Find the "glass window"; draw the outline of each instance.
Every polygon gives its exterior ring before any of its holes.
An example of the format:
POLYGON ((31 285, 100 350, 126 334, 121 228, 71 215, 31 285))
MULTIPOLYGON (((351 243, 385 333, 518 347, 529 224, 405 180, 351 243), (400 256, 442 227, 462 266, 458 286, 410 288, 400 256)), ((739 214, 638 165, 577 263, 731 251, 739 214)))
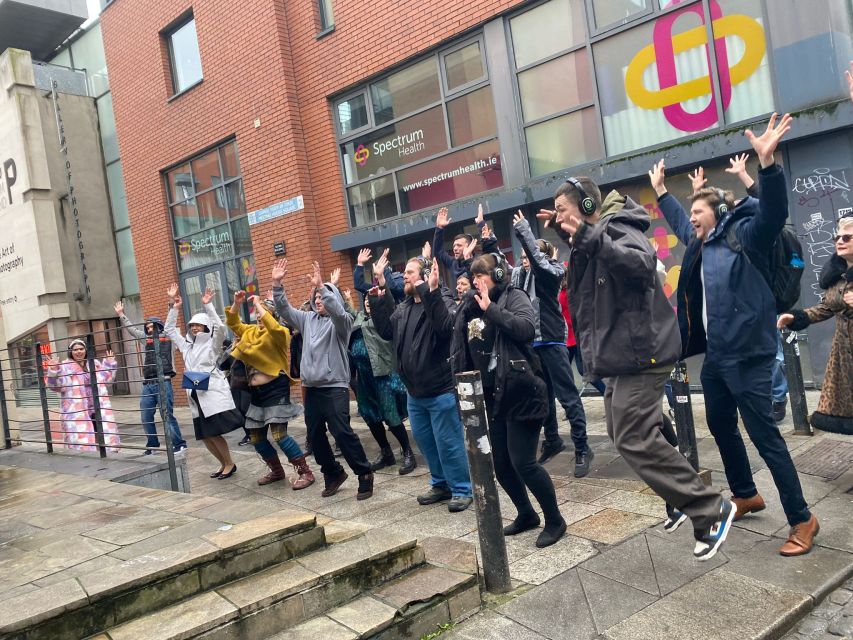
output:
POLYGON ((617 155, 682 137, 717 126, 716 106, 709 77, 702 3, 693 3, 625 32, 599 42, 593 46, 594 67, 598 83, 599 100, 608 155, 617 155))
POLYGON ((398 173, 398 180, 401 208, 404 213, 434 206, 503 186, 500 152, 497 140, 493 140, 424 163, 415 167, 402 170, 398 173))
POLYGON ((594 94, 588 54, 585 48, 536 66, 518 74, 519 89, 524 120, 531 121, 593 101, 594 94))
POLYGON ((205 312, 201 300, 202 292, 208 287, 212 288, 215 293, 212 303, 217 309, 223 309, 226 303, 226 297, 222 281, 222 275, 219 265, 206 270, 182 278, 182 290, 185 307, 185 317, 189 318, 196 313, 205 312))
POLYGON ((48 62, 51 64, 59 66, 63 66, 69 68, 72 66, 71 61, 70 50, 69 48, 65 48, 58 54, 52 58, 48 62))
POLYGON ((181 236, 193 233, 201 229, 202 225, 198 215, 195 199, 191 199, 182 203, 172 206, 171 209, 174 226, 174 232, 176 236, 181 236))
POLYGON ((481 79, 486 75, 479 41, 447 54, 444 59, 447 88, 450 91, 481 79))
POLYGON ((551 0, 511 19, 510 24, 516 67, 521 68, 584 42, 586 36, 584 12, 581 0, 551 0))
MULTIPOLYGON (((649 4, 649 0, 592 0, 592 5, 596 27, 600 29, 604 27, 627 19, 640 13, 645 12, 648 8, 649 4)), ((661 0, 661 4, 666 4, 670 0, 661 0)))
POLYGON ((360 94, 337 103, 336 107, 340 133, 343 136, 368 125, 368 117, 365 94, 360 94))
POLYGON ((171 56, 173 87, 174 93, 179 93, 202 80, 203 76, 194 18, 192 18, 168 35, 168 39, 171 56))
POLYGON ((460 146, 472 141, 496 135, 496 119, 491 87, 487 86, 448 102, 447 107, 452 147, 460 146))
POLYGON ((85 69, 90 93, 94 98, 100 96, 109 90, 107 69, 101 32, 100 23, 96 23, 79 38, 70 47, 74 63, 75 69, 85 69))
POLYGON ((219 148, 222 167, 224 173, 223 180, 226 181, 241 176, 240 172, 236 144, 235 142, 231 142, 224 145, 219 148))
POLYGON ((115 228, 120 229, 130 227, 127 203, 123 179, 121 163, 115 162, 106 166, 106 174, 111 206, 115 228))
POLYGON ((171 171, 167 174, 167 178, 170 202, 179 202, 193 197, 195 190, 189 163, 187 163, 171 171))
POLYGON ((329 29, 334 26, 333 4, 332 0, 319 0, 319 14, 321 31, 329 29))
POLYGON ((774 0, 772 8, 768 13, 769 29, 774 48, 773 53, 774 73, 781 103, 775 106, 779 113, 791 112, 807 107, 836 100, 847 95, 846 83, 842 79, 853 49, 851 41, 851 26, 853 22, 850 3, 846 0, 814 0, 806 3, 794 0, 774 0))
POLYGON ((112 98, 111 93, 106 93, 96 100, 96 104, 98 112, 101 141, 104 157, 104 161, 108 163, 119 159, 119 150, 116 132, 112 98))
POLYGON ((355 226, 374 223, 380 220, 391 218, 397 216, 397 208, 392 175, 388 175, 378 179, 352 187, 347 190, 351 222, 355 226))
POLYGON ((196 197, 196 204, 199 224, 201 229, 220 224, 227 221, 227 211, 225 190, 220 188, 213 191, 208 191, 196 197))
POLYGON ((185 270, 201 266, 233 257, 235 253, 234 240, 228 224, 206 230, 196 234, 186 236, 176 240, 180 270, 185 270))
POLYGON ((579 165, 603 158, 603 151, 600 144, 596 113, 594 107, 574 112, 527 128, 526 134, 530 172, 533 177, 564 170, 565 168, 579 165))
POLYGON ((205 191, 221 183, 218 151, 215 149, 190 162, 197 192, 205 191))
POLYGON ((441 105, 386 127, 369 132, 342 145, 342 151, 347 181, 349 183, 372 176, 438 153, 447 149, 447 138, 443 111, 441 105))
POLYGON ((139 286, 132 239, 131 228, 119 230, 116 234, 116 242, 122 283, 124 295, 134 295, 139 293, 139 286))
POLYGON ((381 124, 400 117, 440 100, 441 96, 436 58, 431 57, 406 68, 370 86, 374 115, 376 124, 381 124))
MULTIPOLYGON (((224 190, 226 197, 225 204, 222 206, 227 206, 229 210, 229 215, 233 218, 247 214, 245 203, 244 194, 242 186, 242 180, 237 180, 227 184, 224 190)), ((217 189, 217 198, 222 190, 217 189)))
POLYGON ((234 243, 234 251, 236 255, 247 253, 252 253, 253 249, 250 232, 250 227, 248 223, 248 218, 244 217, 237 220, 232 221, 231 227, 234 243))

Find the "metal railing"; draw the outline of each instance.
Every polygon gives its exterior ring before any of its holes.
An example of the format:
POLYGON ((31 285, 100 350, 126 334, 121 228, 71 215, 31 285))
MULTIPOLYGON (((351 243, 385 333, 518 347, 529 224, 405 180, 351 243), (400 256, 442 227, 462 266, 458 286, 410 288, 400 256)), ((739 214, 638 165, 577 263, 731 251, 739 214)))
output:
MULTIPOLYGON (((48 454, 60 449, 65 453, 97 452, 101 458, 146 452, 166 452, 172 490, 179 490, 171 430, 167 425, 168 392, 173 381, 163 373, 165 365, 160 348, 162 333, 154 323, 152 333, 145 338, 133 337, 121 328, 93 331, 65 339, 39 342, 0 351, 0 415, 4 448, 9 449, 16 445, 43 445, 48 454), (154 393, 158 410, 148 425, 148 433, 142 419, 142 402, 144 397, 150 405, 154 393), (85 343, 86 358, 74 365, 68 347, 75 338, 85 343), (144 374, 146 343, 153 347, 156 364, 156 378, 144 374), (112 390, 117 386, 131 388, 140 386, 122 384, 134 380, 142 381, 141 392, 113 395, 112 390), (21 396, 37 397, 37 403, 19 401, 21 396), (112 352, 116 367, 105 361, 108 351, 112 352), (148 446, 155 438, 160 446, 148 446)), ((145 324, 132 326, 145 332, 145 324)))

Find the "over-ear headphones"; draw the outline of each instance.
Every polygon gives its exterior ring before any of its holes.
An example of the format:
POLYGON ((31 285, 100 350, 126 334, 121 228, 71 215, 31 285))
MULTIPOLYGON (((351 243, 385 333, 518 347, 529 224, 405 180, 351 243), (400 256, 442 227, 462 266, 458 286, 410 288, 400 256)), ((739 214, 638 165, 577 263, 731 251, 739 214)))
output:
POLYGON ((580 196, 579 208, 581 213, 586 216, 592 215, 596 209, 595 201, 588 195, 576 178, 572 177, 568 177, 566 181, 574 187, 578 192, 580 196))
POLYGON ((489 254, 495 258, 496 264, 492 272, 492 280, 497 284, 502 283, 509 274, 510 271, 509 266, 504 255, 497 252, 489 254))
POLYGON ((725 194, 722 190, 718 188, 713 188, 719 200, 719 202, 714 211, 716 220, 719 220, 729 212, 729 208, 725 201, 725 194))
POLYGON ((424 256, 417 256, 411 259, 415 261, 419 264, 421 275, 422 280, 427 280, 430 275, 432 267, 432 261, 424 256))

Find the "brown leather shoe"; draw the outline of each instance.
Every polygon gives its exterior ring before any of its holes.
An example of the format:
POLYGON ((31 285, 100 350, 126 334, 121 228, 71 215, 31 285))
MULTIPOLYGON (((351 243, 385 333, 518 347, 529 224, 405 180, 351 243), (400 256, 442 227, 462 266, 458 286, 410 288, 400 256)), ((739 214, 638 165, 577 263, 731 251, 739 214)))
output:
POLYGON ((813 513, 808 521, 796 525, 791 528, 788 539, 780 548, 780 554, 787 557, 807 554, 812 549, 814 537, 819 533, 820 527, 816 518, 813 513))
POLYGON ((341 486, 348 477, 348 475, 343 469, 338 475, 331 476, 324 474, 325 487, 321 494, 322 497, 329 497, 336 494, 341 486))
POLYGON ((736 513, 734 517, 734 521, 737 521, 744 517, 746 514, 760 512, 766 508, 765 502, 759 493, 757 495, 747 498, 742 498, 732 497, 731 500, 735 505, 736 509, 736 513))

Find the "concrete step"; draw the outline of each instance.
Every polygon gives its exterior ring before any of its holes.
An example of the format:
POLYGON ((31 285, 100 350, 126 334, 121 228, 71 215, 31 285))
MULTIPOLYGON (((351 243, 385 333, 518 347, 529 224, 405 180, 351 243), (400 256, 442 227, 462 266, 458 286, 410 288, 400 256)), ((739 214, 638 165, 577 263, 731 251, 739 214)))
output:
POLYGON ((106 636, 111 640, 140 640, 154 638, 161 640, 182 640, 190 638, 202 638, 206 640, 259 639, 292 627, 336 608, 424 563, 424 553, 413 538, 379 530, 369 530, 356 537, 301 556, 199 594, 180 602, 107 629, 106 636))
POLYGON ((36 601, 29 592, 5 601, 0 621, 0 639, 11 637, 27 640, 76 640, 158 610, 162 608, 325 546, 324 529, 317 526, 314 515, 287 510, 229 525, 173 545, 126 560, 120 564, 67 579, 44 588, 36 601))
POLYGON ((480 591, 476 574, 428 564, 417 568, 363 596, 359 597, 284 631, 268 636, 266 640, 304 640, 308 638, 322 638, 326 640, 358 640, 372 638, 387 640, 408 640, 422 637, 437 630, 440 625, 457 622, 477 612, 481 607, 480 591))

